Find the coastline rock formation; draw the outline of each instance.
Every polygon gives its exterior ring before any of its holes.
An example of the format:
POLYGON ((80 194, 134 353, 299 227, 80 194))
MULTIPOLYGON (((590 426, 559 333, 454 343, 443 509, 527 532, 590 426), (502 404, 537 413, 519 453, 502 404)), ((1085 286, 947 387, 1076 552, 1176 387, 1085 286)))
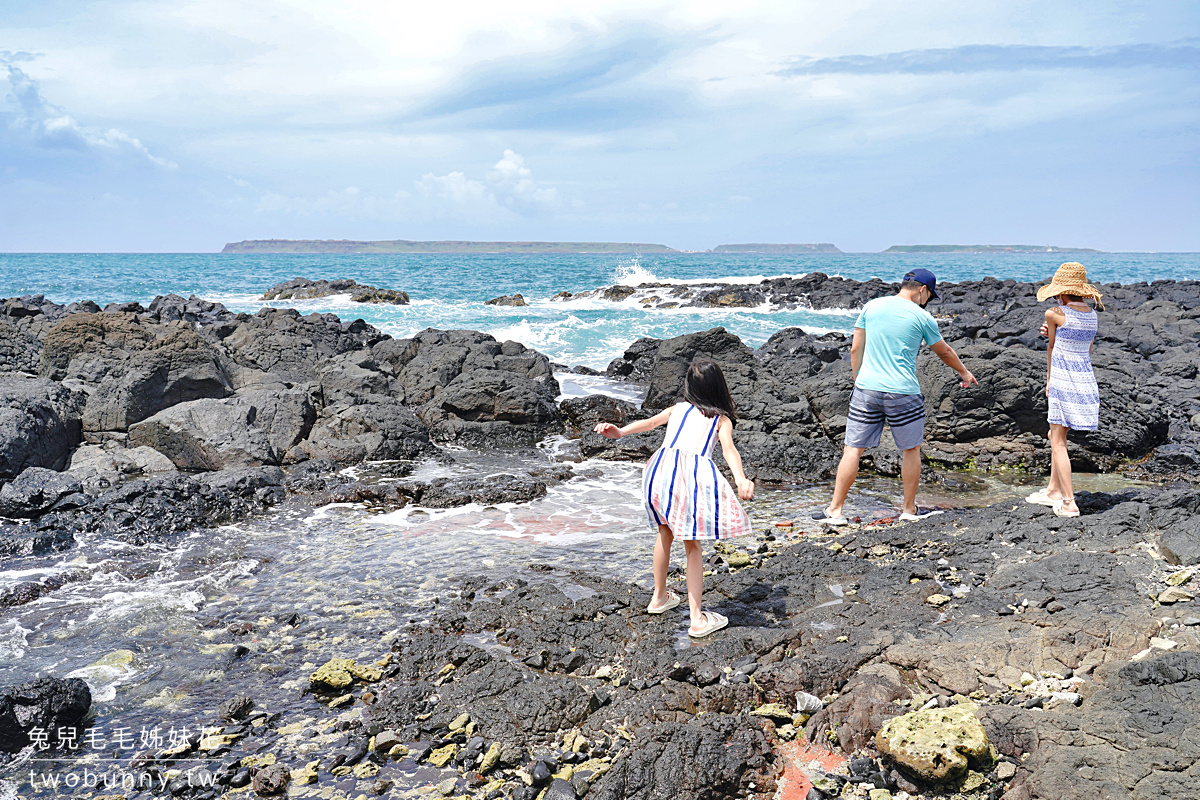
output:
POLYGON ((503 306, 512 307, 526 307, 528 304, 520 293, 512 295, 498 297, 485 301, 485 305, 503 306))
POLYGON ((485 448, 530 446, 564 427, 556 401, 559 389, 548 360, 537 351, 471 331, 425 331, 409 339, 392 339, 359 319, 344 323, 332 314, 301 315, 293 309, 264 308, 256 314, 233 314, 219 304, 171 295, 157 298, 148 309, 138 304, 56 304, 37 296, 0 301, 2 342, 25 342, 32 350, 0 374, 0 505, 19 524, 0 520, 0 554, 21 555, 65 549, 81 534, 100 534, 137 543, 158 541, 177 531, 235 521, 280 502, 289 492, 279 468, 311 461, 327 473, 364 460, 413 459, 440 454, 439 443, 485 448))
MULTIPOLYGON (((251 698, 224 697, 225 739, 209 763, 220 792, 256 784, 262 792, 309 782, 383 795, 418 772, 444 796, 535 798, 770 798, 787 773, 787 752, 799 739, 834 750, 844 766, 809 770, 816 798, 904 791, 911 797, 959 795, 973 800, 1194 799, 1200 771, 1200 623, 1189 592, 1200 564, 1200 490, 1182 480, 1175 485, 1076 495, 1084 516, 1067 520, 1024 502, 948 512, 909 525, 876 524, 785 539, 768 532, 705 550, 706 605, 730 618, 730 626, 697 648, 680 641, 687 613, 645 614, 650 592, 609 572, 536 562, 437 585, 417 620, 389 631, 372 620, 368 640, 322 639, 286 604, 266 622, 230 622, 225 603, 203 609, 205 640, 254 665, 257 686, 284 708, 257 710, 251 698), (936 787, 915 753, 877 744, 890 722, 925 709, 970 729, 971 757, 936 787), (246 632, 268 623, 283 628, 303 669, 246 632), (333 641, 350 680, 311 681, 333 641), (390 651, 370 665, 363 655, 376 645, 390 651), (983 753, 974 719, 993 748, 983 753)), ((650 435, 609 442, 588 432, 595 422, 633 420, 675 403, 686 363, 699 354, 721 361, 743 412, 736 437, 750 468, 762 479, 817 478, 834 465, 850 387, 846 337, 784 328, 755 350, 720 327, 667 340, 640 339, 609 367, 609 374, 647 386, 643 404, 593 396, 557 402, 559 387, 545 355, 474 331, 429 331, 395 340, 363 322, 281 308, 240 315, 198 298, 162 297, 149 304, 55 304, 35 296, 0 301, 0 456, 0 557, 63 552, 84 536, 131 545, 168 544, 180 533, 245 518, 300 495, 313 502, 444 508, 534 500, 578 472, 560 465, 478 478, 412 478, 412 464, 391 465, 390 480, 372 483, 338 473, 357 461, 447 457, 440 444, 485 449, 529 446, 552 434, 577 434, 583 455, 642 458, 662 440, 650 435)), ((1200 448, 1196 354, 1200 336, 1200 288, 1193 281, 1104 288, 1108 302, 1095 355, 1108 415, 1101 431, 1073 439, 1073 457, 1103 469, 1197 480, 1200 448)), ((943 331, 985 385, 961 391, 941 363, 925 355, 918 364, 929 410, 929 455, 935 462, 993 468, 1044 464, 1042 361, 1031 284, 983 281, 944 287, 943 331)), ((91 705, 79 682, 42 680, 0 693, 0 751, 27 747, 31 725, 73 725, 91 705)), ((883 282, 803 281, 806 299, 849 307, 896 290, 883 282)), ((0 606, 22 605, 91 575, 87 564, 0 593, 0 606)), ((148 754, 162 772, 186 768, 197 747, 148 754)), ((876 470, 896 472, 899 455, 885 447, 873 456, 876 470)), ((350 614, 377 612, 356 597, 350 614)))
POLYGON ((884 525, 822 535, 789 545, 726 543, 706 557, 706 603, 730 618, 730 627, 700 648, 675 646, 685 613, 652 616, 643 612, 650 592, 588 570, 536 563, 515 577, 467 579, 427 622, 396 638, 393 663, 365 712, 364 728, 415 745, 400 757, 459 772, 468 781, 493 749, 499 756, 486 769, 521 797, 523 775, 533 777, 533 797, 555 777, 572 783, 572 796, 653 798, 679 791, 715 798, 770 797, 783 770, 780 749, 802 732, 809 743, 832 742, 849 760, 843 773, 813 776, 819 797, 843 796, 843 784, 869 789, 1022 800, 1099 796, 1189 799, 1200 770, 1200 746, 1188 732, 1200 722, 1200 620, 1185 626, 1144 591, 1168 585, 1168 573, 1149 552, 1178 509, 1196 507, 1196 491, 1143 489, 1113 494, 1079 494, 1086 516, 1062 521, 1043 508, 1021 504, 952 513, 908 525, 884 525), (701 751, 705 769, 689 773, 671 759, 701 751), (903 725, 932 729, 926 738, 897 735, 903 725), (478 644, 494 636, 503 651, 478 644))
POLYGON ((315 280, 298 277, 277 284, 266 291, 261 299, 269 301, 311 299, 341 294, 350 294, 350 301, 362 303, 383 303, 397 305, 406 305, 410 303, 410 297, 406 292, 389 289, 380 289, 374 286, 359 284, 354 279, 315 280))
MULTIPOLYGON (((795 476, 828 477, 836 465, 852 385, 848 360, 849 339, 837 333, 814 337, 797 328, 780 331, 755 351, 733 335, 719 328, 664 340, 641 339, 607 367, 607 376, 649 385, 642 409, 652 412, 675 403, 686 364, 696 356, 712 357, 722 365, 743 419, 738 428, 738 445, 758 479, 780 480, 795 476)), ((1200 479, 1200 383, 1196 357, 1200 344, 1200 283, 1163 281, 1152 284, 1103 286, 1106 303, 1093 356, 1102 401, 1100 431, 1070 433, 1072 458, 1078 469, 1200 479)), ((1045 377, 1045 340, 1037 336, 1042 317, 1033 285, 989 279, 941 286, 942 301, 930 305, 944 336, 982 383, 978 388, 959 389, 957 376, 927 351, 918 358, 918 374, 926 400, 927 424, 924 453, 928 461, 951 467, 1047 469, 1045 377)), ((678 287, 697 303, 720 293, 826 308, 854 308, 873 298, 894 293, 898 287, 875 280, 862 282, 811 275, 801 279, 770 279, 758 286, 678 287)), ((608 458, 639 457, 642 450, 584 432, 581 446, 585 455, 608 458)), ((898 472, 899 457, 885 435, 882 447, 871 456, 876 469, 889 475, 898 472)))

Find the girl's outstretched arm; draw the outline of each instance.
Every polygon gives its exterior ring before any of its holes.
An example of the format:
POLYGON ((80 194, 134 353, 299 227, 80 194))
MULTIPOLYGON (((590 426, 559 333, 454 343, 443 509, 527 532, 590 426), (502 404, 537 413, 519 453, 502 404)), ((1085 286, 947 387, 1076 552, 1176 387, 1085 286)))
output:
POLYGON ((666 424, 670 418, 671 408, 667 408, 650 418, 632 422, 625 426, 619 427, 611 423, 600 423, 595 426, 594 432, 607 438, 618 439, 626 435, 645 432, 666 424))
POLYGON ((745 475, 741 458, 732 440, 733 424, 727 417, 722 416, 718 428, 718 437, 722 447, 722 453, 734 476, 739 499, 748 500, 753 498, 755 486, 754 482, 749 480, 745 475))

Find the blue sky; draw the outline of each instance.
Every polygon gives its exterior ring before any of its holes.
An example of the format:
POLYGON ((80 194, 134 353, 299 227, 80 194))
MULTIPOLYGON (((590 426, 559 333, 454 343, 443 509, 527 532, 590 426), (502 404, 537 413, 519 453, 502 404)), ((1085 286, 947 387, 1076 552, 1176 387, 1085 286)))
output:
POLYGON ((1193 0, 1046 0, 770 2, 541 2, 413 4, 379 0, 4 0, 0 19, 0 251, 216 251, 226 242, 252 238, 451 239, 646 241, 695 250, 733 242, 833 242, 849 252, 913 243, 1029 243, 1140 251, 1200 251, 1200 5, 1193 0))

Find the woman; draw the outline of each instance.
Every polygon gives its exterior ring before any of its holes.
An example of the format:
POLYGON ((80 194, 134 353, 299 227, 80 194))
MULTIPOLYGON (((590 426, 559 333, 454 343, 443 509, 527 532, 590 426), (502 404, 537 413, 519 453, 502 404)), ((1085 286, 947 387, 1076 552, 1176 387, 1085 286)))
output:
POLYGON ((1067 262, 1059 267, 1050 283, 1037 292, 1039 302, 1055 296, 1059 305, 1046 311, 1043 331, 1049 338, 1047 357, 1048 436, 1051 447, 1051 473, 1048 487, 1028 496, 1026 502, 1050 506, 1058 517, 1078 517, 1079 511, 1074 498, 1067 444, 1067 430, 1097 430, 1099 419, 1099 393, 1091 362, 1091 352, 1097 329, 1097 313, 1084 299, 1094 299, 1099 310, 1103 310, 1100 291, 1088 283, 1085 267, 1077 262, 1067 262))

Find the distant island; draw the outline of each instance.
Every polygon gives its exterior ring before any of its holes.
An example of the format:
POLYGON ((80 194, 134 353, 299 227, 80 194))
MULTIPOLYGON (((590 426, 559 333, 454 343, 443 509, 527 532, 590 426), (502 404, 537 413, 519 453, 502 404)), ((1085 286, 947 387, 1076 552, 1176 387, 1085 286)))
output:
MULTIPOLYGON (((227 254, 358 254, 381 253, 442 254, 464 253, 477 254, 676 254, 685 253, 791 255, 820 254, 842 254, 842 250, 831 243, 755 243, 723 244, 706 251, 686 251, 651 243, 513 241, 434 241, 382 240, 378 241, 262 239, 227 243, 220 252, 227 254)), ((881 252, 885 254, 922 253, 926 254, 1069 253, 1098 253, 1103 251, 1085 248, 1069 248, 1040 245, 938 245, 895 245, 881 252)))
POLYGON ((898 245, 887 248, 883 253, 887 254, 910 253, 988 254, 993 253, 1098 253, 1103 251, 1085 248, 1069 248, 1041 245, 898 245))
POLYGON ((397 253, 429 254, 442 253, 488 253, 575 254, 616 253, 675 253, 680 251, 659 244, 592 242, 499 242, 390 240, 384 241, 267 239, 269 240, 248 240, 226 244, 221 252, 242 254, 256 253, 337 254, 397 253))
POLYGON ((766 254, 779 254, 842 253, 840 249, 830 243, 746 243, 744 244, 723 244, 714 248, 709 252, 716 253, 743 253, 766 254))

